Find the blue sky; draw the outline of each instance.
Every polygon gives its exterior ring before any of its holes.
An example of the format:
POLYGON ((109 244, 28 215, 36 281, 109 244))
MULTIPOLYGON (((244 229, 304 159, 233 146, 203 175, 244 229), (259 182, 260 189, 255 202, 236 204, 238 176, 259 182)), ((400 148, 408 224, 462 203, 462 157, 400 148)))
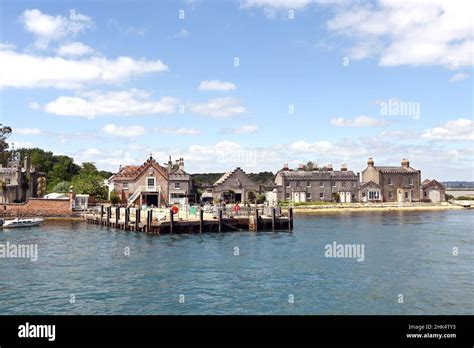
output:
POLYGON ((412 166, 422 170, 422 177, 444 180, 473 180, 473 146, 474 134, 472 97, 473 35, 471 14, 474 6, 468 0, 447 4, 437 0, 406 2, 384 1, 278 1, 256 0, 228 1, 9 1, 1 0, 0 64, 1 122, 11 126, 14 132, 10 139, 18 147, 38 147, 74 157, 76 162, 93 161, 99 168, 115 171, 119 165, 142 163, 151 152, 161 162, 184 156, 186 168, 189 172, 226 171, 238 166, 249 172, 280 169, 285 162, 293 167, 311 160, 320 165, 346 163, 354 172, 364 169, 368 157, 374 157, 376 165, 398 165, 402 158, 408 158, 412 166))

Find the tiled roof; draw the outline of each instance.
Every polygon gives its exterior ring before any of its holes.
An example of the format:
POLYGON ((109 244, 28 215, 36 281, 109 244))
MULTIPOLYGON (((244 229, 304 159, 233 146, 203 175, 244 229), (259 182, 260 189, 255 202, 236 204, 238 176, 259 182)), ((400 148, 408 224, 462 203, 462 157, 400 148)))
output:
POLYGON ((145 168, 150 164, 154 165, 160 169, 161 169, 162 173, 166 173, 166 169, 160 165, 151 156, 140 166, 130 165, 122 167, 120 171, 112 176, 110 180, 125 180, 127 179, 132 180, 142 173, 145 168))
POLYGON ((418 171, 411 167, 407 168, 399 166, 374 166, 375 169, 383 173, 414 173, 418 172, 418 171))
POLYGON ((286 179, 293 180, 319 180, 323 179, 325 180, 332 179, 341 180, 345 179, 350 180, 357 180, 357 175, 352 171, 304 171, 281 171, 282 177, 283 175, 286 179))
POLYGON ((371 179, 369 182, 361 183, 359 187, 361 189, 363 189, 367 187, 373 187, 380 188, 380 185, 379 185, 373 181, 371 179))
POLYGON ((230 171, 225 173, 214 183, 214 185, 218 185, 224 182, 234 171, 230 171))

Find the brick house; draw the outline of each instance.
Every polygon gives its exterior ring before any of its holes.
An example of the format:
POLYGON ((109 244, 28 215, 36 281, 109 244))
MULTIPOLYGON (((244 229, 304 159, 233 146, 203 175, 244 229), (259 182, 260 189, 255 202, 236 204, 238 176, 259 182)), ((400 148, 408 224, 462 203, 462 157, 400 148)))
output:
POLYGON ((362 173, 362 182, 367 183, 371 181, 380 187, 383 202, 409 202, 420 201, 421 183, 421 171, 415 169, 410 166, 410 162, 406 159, 401 160, 401 166, 375 166, 373 158, 368 158, 367 167, 362 173))
POLYGON ((342 165, 339 171, 333 169, 332 165, 320 168, 315 167, 311 170, 306 170, 302 164, 297 170, 289 169, 286 163, 283 168, 276 173, 275 180, 276 187, 272 190, 278 201, 306 202, 317 201, 332 201, 335 197, 339 196, 339 202, 353 202, 358 199, 359 179, 359 173, 356 174, 352 171, 348 170, 346 165, 342 165))
POLYGON ((227 172, 218 179, 214 184, 212 188, 212 194, 214 201, 222 200, 228 202, 238 202, 245 203, 253 200, 261 193, 260 186, 248 177, 246 173, 239 167, 238 167, 232 171, 227 172))
POLYGON ((109 192, 115 191, 121 199, 122 203, 129 205, 143 205, 159 207, 176 203, 181 204, 188 204, 189 197, 194 197, 192 180, 189 174, 184 171, 184 159, 178 159, 174 165, 170 159, 166 166, 162 166, 151 156, 140 166, 135 166, 131 165, 120 167, 119 172, 112 175, 109 179, 109 192))
POLYGON ((423 181, 422 186, 422 192, 423 194, 422 199, 424 200, 428 200, 431 202, 443 202, 446 200, 445 191, 445 186, 436 180, 431 180, 427 179, 423 181))

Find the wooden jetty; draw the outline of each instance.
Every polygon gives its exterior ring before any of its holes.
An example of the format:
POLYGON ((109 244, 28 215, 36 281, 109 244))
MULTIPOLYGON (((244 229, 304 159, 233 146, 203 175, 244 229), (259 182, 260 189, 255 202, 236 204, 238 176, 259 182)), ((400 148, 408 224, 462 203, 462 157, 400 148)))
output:
POLYGON ((223 232, 248 231, 293 231, 293 212, 291 206, 285 216, 281 213, 281 209, 277 207, 265 207, 265 209, 254 209, 246 212, 232 213, 219 208, 212 213, 206 212, 202 209, 195 209, 192 214, 187 210, 174 213, 172 209, 156 209, 124 208, 108 206, 109 207, 100 206, 98 210, 91 213, 87 213, 82 216, 89 223, 127 231, 144 232, 148 234, 169 234, 192 233, 223 232))

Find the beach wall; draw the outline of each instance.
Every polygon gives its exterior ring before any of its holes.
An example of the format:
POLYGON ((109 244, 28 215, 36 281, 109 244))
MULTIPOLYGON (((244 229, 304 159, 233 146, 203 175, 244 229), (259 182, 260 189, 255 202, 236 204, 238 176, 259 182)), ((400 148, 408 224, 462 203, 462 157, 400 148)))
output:
POLYGON ((12 216, 16 217, 29 216, 29 217, 36 216, 69 216, 73 214, 72 210, 71 201, 68 199, 50 199, 30 198, 27 202, 16 204, 4 204, 0 205, 0 214, 4 216, 12 216))

